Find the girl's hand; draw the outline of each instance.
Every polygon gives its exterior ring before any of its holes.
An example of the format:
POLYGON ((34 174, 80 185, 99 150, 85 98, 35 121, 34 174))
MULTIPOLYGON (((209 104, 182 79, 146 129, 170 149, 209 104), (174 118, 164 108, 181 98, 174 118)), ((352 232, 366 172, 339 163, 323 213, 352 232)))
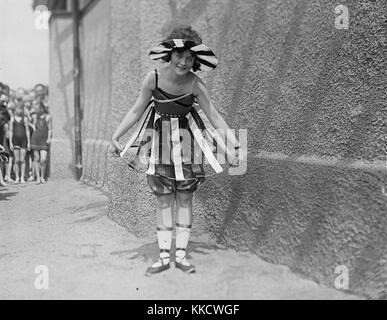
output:
POLYGON ((29 142, 27 145, 27 150, 30 151, 31 150, 31 146, 29 142))
POLYGON ((236 148, 235 151, 234 157, 231 162, 230 165, 232 167, 238 167, 239 165, 239 148, 236 148))
POLYGON ((50 138, 48 139, 47 140, 47 144, 50 145, 52 141, 50 138))
POLYGON ((12 142, 10 142, 10 150, 13 151, 14 151, 14 147, 12 142))
POLYGON ((112 142, 112 152, 113 156, 118 157, 119 157, 121 152, 123 151, 123 147, 122 147, 117 139, 113 139, 112 142))
POLYGON ((239 146, 240 147, 236 147, 234 153, 234 158, 229 162, 231 167, 239 167, 240 165, 240 161, 247 160, 242 158, 245 156, 242 156, 247 154, 247 151, 239 146))

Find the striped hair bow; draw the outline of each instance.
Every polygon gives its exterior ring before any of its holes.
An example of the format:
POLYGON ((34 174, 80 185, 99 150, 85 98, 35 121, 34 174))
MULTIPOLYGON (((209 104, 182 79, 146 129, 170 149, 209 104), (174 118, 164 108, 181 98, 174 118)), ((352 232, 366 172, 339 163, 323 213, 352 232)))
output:
POLYGON ((162 42, 151 50, 149 54, 152 60, 156 60, 161 59, 166 56, 174 49, 186 49, 192 51, 201 65, 201 69, 206 71, 211 70, 216 68, 218 61, 214 53, 210 48, 203 44, 196 45, 196 43, 192 41, 185 39, 173 39, 162 42))

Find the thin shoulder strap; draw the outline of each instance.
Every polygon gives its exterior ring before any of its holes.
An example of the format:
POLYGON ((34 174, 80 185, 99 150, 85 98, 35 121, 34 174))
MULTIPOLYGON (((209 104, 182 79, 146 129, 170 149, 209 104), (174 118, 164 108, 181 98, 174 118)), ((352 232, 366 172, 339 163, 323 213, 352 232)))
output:
POLYGON ((155 76, 156 84, 155 88, 158 88, 158 72, 156 68, 155 71, 155 76))

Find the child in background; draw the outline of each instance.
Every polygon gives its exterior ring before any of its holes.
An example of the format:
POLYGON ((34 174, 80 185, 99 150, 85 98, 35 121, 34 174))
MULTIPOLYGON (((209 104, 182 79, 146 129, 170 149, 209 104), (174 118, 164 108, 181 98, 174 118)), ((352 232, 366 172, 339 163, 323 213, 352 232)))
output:
POLYGON ((4 107, 6 108, 10 100, 8 96, 7 95, 3 93, 3 94, 0 95, 0 107, 4 107))
MULTIPOLYGON (((31 149, 27 151, 26 158, 26 163, 28 163, 28 172, 27 172, 29 177, 28 180, 30 182, 34 181, 36 177, 36 168, 34 160, 34 152, 31 147, 31 149)), ((30 142, 32 139, 32 135, 33 135, 35 131, 35 127, 34 123, 38 122, 37 121, 37 112, 33 106, 30 110, 28 123, 30 134, 30 142)))
POLYGON ((8 163, 6 169, 6 173, 4 179, 6 182, 10 182, 13 183, 14 181, 11 176, 12 169, 13 165, 13 152, 10 148, 9 129, 9 122, 11 118, 12 117, 13 117, 16 106, 16 104, 12 99, 12 95, 10 101, 7 105, 7 111, 9 118, 9 120, 4 124, 5 136, 5 144, 3 145, 8 151, 9 149, 9 156, 8 163))
MULTIPOLYGON (((24 107, 24 111, 26 116, 28 120, 28 124, 30 132, 30 139, 31 139, 34 129, 33 129, 31 112, 32 113, 33 112, 32 103, 33 102, 32 98, 29 93, 31 92, 27 92, 23 99, 24 107)), ((33 174, 34 169, 33 156, 33 152, 30 148, 30 150, 27 150, 26 157, 26 172, 25 172, 28 177, 28 181, 33 181, 34 177, 34 172, 33 174)))
POLYGON ((18 88, 15 93, 15 95, 16 101, 21 102, 22 102, 25 95, 26 95, 26 91, 22 88, 18 88))
POLYGON ((36 94, 34 90, 31 90, 28 95, 31 101, 35 101, 37 98, 36 99, 36 94))
POLYGON ((38 84, 34 87, 34 91, 36 95, 36 100, 37 100, 44 103, 45 106, 48 113, 49 113, 48 97, 47 88, 42 84, 38 84))
POLYGON ((0 185, 5 187, 8 186, 5 182, 3 178, 4 167, 8 161, 9 157, 10 151, 7 146, 6 142, 6 138, 8 129, 8 127, 7 123, 9 122, 10 118, 9 114, 5 106, 0 106, 0 160, 0 185))
POLYGON ((25 116, 23 104, 18 104, 15 110, 15 114, 14 115, 9 123, 9 132, 10 148, 13 153, 15 161, 14 165, 15 179, 15 183, 25 183, 25 163, 26 153, 30 148, 30 135, 27 116, 25 116))
POLYGON ((52 123, 50 115, 47 112, 47 110, 43 102, 38 102, 39 106, 38 113, 34 122, 35 130, 31 138, 31 147, 34 152, 35 172, 37 179, 37 184, 44 183, 46 182, 45 178, 47 158, 49 147, 51 143, 52 139, 52 123))
MULTIPOLYGON (((1 143, 0 146, 0 186, 6 187, 8 186, 5 182, 3 178, 3 164, 7 162, 8 161, 8 157, 5 152, 5 149, 1 143)), ((0 130, 2 129, 0 125, 0 130)))
POLYGON ((30 114, 32 106, 32 102, 31 98, 28 94, 23 97, 24 111, 25 115, 28 119, 30 122, 30 114))

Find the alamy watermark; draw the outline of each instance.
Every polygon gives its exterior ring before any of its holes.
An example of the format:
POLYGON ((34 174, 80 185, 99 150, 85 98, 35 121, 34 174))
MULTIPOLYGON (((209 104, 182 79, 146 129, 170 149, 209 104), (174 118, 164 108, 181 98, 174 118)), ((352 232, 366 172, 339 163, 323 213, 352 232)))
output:
POLYGON ((40 290, 48 290, 49 288, 49 270, 47 266, 45 265, 38 265, 37 267, 36 265, 34 272, 38 275, 35 279, 34 283, 35 289, 40 290))
POLYGON ((335 22, 335 28, 337 29, 341 29, 348 30, 349 28, 349 11, 347 6, 341 4, 335 7, 335 15, 336 13, 335 22))
POLYGON ((347 266, 343 265, 337 265, 335 269, 334 273, 339 275, 335 278, 335 280, 334 285, 336 289, 341 290, 347 290, 349 287, 349 270, 347 266))

